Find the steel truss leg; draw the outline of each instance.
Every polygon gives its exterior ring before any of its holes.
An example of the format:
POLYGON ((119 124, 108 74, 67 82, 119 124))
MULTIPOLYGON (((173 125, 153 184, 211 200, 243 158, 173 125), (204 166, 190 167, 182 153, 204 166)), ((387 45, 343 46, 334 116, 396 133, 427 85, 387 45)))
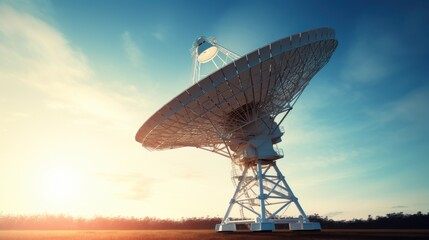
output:
POLYGON ((237 185, 236 189, 231 200, 230 201, 229 206, 223 219, 222 224, 224 224, 228 223, 228 219, 233 206, 236 202, 236 198, 238 193, 241 191, 241 187, 242 187, 244 181, 247 174, 247 172, 249 168, 248 164, 247 166, 245 166, 245 167, 239 182, 237 185))
POLYGON ((275 230, 275 223, 288 223, 291 230, 320 230, 320 224, 309 222, 308 218, 288 184, 280 170, 277 166, 275 161, 268 162, 263 160, 256 161, 258 162, 246 164, 230 202, 224 217, 221 223, 216 225, 216 231, 236 231, 236 224, 250 224, 250 230, 255 231, 270 231, 275 230), (255 219, 230 220, 230 215, 235 204, 253 214, 255 219), (302 216, 298 218, 289 219, 279 218, 278 214, 285 210, 293 202, 302 216), (270 175, 268 172, 271 168, 276 173, 270 175))
POLYGON ((285 179, 280 170, 277 166, 275 162, 273 162, 272 166, 275 170, 279 179, 281 180, 284 185, 288 190, 291 197, 291 200, 296 206, 303 218, 303 222, 308 222, 308 218, 298 201, 298 198, 296 198, 288 184, 285 179))

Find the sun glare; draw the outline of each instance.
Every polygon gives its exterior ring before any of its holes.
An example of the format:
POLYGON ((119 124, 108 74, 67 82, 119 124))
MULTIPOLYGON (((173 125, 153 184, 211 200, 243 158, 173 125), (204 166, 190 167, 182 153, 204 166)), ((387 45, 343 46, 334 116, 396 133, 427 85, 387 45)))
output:
POLYGON ((62 204, 66 204, 71 202, 77 198, 80 193, 80 178, 78 173, 71 169, 63 167, 56 167, 47 170, 44 176, 43 187, 43 194, 48 203, 62 204))

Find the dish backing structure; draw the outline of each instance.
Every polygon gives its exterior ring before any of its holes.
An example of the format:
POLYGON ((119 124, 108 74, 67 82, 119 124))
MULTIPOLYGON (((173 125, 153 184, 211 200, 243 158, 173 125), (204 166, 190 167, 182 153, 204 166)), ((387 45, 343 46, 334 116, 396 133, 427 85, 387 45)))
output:
POLYGON ((216 153, 231 159, 232 165, 232 180, 236 187, 222 222, 216 225, 216 231, 236 231, 239 224, 247 224, 252 231, 272 231, 281 224, 289 224, 289 230, 321 230, 320 223, 310 221, 277 165, 276 161, 284 156, 283 151, 277 147, 277 143, 281 142, 284 131, 280 125, 291 110, 310 80, 329 60, 338 44, 334 30, 327 28, 321 28, 296 34, 271 43, 241 57, 220 45, 213 39, 201 37, 194 42, 192 52, 194 59, 193 85, 166 104, 145 122, 137 133, 135 139, 149 150, 161 150, 185 147, 195 147, 216 153), (287 216, 286 211, 291 205, 295 206, 300 215, 296 217, 287 216), (210 63, 215 71, 209 74, 204 73, 204 67, 210 63), (240 213, 240 217, 230 217, 233 210, 240 213))

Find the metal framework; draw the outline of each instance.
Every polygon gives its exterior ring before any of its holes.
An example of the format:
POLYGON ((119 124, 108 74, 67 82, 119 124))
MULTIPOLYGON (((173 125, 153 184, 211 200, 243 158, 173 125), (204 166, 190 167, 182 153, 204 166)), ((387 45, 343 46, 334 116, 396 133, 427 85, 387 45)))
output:
POLYGON ((192 84, 196 83, 203 78, 207 77, 213 72, 220 69, 231 62, 240 58, 240 56, 234 52, 231 51, 218 44, 216 40, 212 38, 206 38, 202 36, 193 44, 193 48, 191 49, 191 53, 193 57, 193 61, 192 72, 193 72, 192 79, 192 84), (205 41, 211 45, 216 47, 218 49, 218 53, 209 61, 211 64, 202 63, 197 59, 198 53, 198 49, 199 45, 198 40, 200 39, 205 41))
POLYGON ((221 225, 226 225, 232 223, 253 223, 274 222, 278 223, 285 222, 308 222, 308 218, 288 184, 277 166, 275 161, 267 161, 259 160, 255 163, 245 164, 241 176, 236 176, 238 183, 221 225), (242 213, 245 210, 252 213, 258 217, 256 221, 251 219, 247 220, 231 220, 230 215, 231 211, 234 206, 239 206, 242 213), (292 202, 295 204, 301 214, 301 218, 295 218, 282 219, 280 213, 288 208, 292 202), (275 173, 270 175, 270 170, 275 173))
POLYGON ((213 40, 199 38, 194 45, 193 54, 194 58, 193 85, 173 99, 146 121, 136 134, 136 140, 149 150, 160 150, 191 146, 210 151, 232 159, 232 178, 236 188, 222 223, 216 227, 216 231, 235 231, 237 223, 250 223, 253 231, 275 230, 274 224, 288 222, 291 230, 305 230, 320 229, 319 223, 310 223, 306 215, 276 164, 276 160, 283 158, 283 151, 275 145, 281 141, 284 130, 280 125, 292 108, 311 79, 329 60, 338 44, 333 29, 321 28, 281 39, 241 57, 222 47, 213 40), (212 62, 215 66, 214 72, 208 75, 201 73, 202 64, 197 59, 201 51, 197 48, 205 44, 204 49, 209 49, 203 62, 212 62), (297 218, 285 218, 284 211, 292 204, 296 206, 301 216, 297 218), (231 220, 231 210, 236 207, 240 210, 241 220, 231 220), (224 60, 217 64, 217 57, 224 60), (253 215, 254 219, 248 218, 246 214, 253 215))

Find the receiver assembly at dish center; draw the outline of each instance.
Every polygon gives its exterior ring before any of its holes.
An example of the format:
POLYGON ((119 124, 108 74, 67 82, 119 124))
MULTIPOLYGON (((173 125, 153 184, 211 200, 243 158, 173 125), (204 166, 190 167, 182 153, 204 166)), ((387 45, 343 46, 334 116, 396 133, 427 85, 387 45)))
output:
POLYGON ((281 140, 285 130, 280 126, 313 76, 329 61, 338 44, 334 30, 325 27, 300 33, 284 38, 262 47, 242 57, 218 44, 214 39, 200 37, 193 44, 192 54, 194 58, 193 67, 193 85, 166 104, 146 121, 138 131, 135 139, 149 150, 161 150, 185 147, 195 147, 217 153, 231 159, 232 167, 232 180, 236 187, 222 222, 216 225, 216 232, 237 231, 237 225, 246 225, 252 231, 272 231, 287 223, 289 230, 321 230, 320 223, 310 222, 275 161, 284 157, 283 151, 276 146, 281 140), (295 206, 299 216, 293 217, 285 214, 290 206, 295 206))

